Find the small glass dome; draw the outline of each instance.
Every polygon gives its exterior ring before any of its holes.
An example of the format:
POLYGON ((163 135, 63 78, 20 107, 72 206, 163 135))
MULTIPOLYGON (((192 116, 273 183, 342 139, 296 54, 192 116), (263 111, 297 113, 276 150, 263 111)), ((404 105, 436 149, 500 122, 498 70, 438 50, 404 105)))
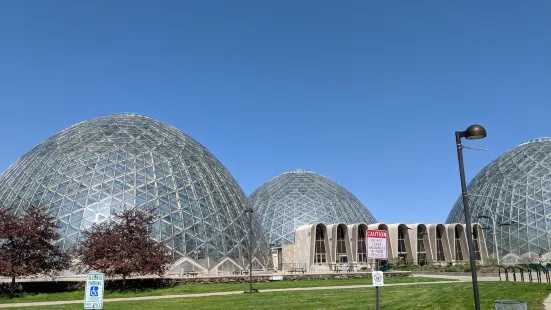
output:
POLYGON ((342 222, 348 224, 364 222, 369 223, 376 223, 375 219, 365 206, 352 194, 343 187, 326 177, 307 170, 293 170, 277 176, 261 186, 249 196, 254 209, 259 213, 260 220, 271 245, 277 246, 294 243, 294 231, 300 226, 317 222, 323 222, 329 224, 342 222))

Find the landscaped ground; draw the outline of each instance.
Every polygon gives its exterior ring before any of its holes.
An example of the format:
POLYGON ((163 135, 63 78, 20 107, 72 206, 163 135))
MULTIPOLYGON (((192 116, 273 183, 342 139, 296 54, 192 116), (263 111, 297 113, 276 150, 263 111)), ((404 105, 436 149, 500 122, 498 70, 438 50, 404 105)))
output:
MULTIPOLYGON (((132 291, 105 291, 105 298, 117 298, 147 296, 155 296, 214 292, 237 291, 244 291, 249 289, 249 283, 222 283, 220 284, 188 284, 165 288, 157 289, 151 289, 132 291)), ((372 278, 367 278, 336 279, 318 280, 304 280, 286 281, 263 283, 254 283, 254 288, 261 290, 262 289, 290 288, 303 287, 337 286, 354 285, 372 285, 372 278)), ((0 303, 38 302, 41 301, 55 301, 76 300, 83 299, 84 290, 61 293, 41 294, 16 298, 0 298, 0 303)), ((384 283, 406 283, 423 282, 446 281, 446 279, 441 279, 421 277, 386 277, 384 283)))
MULTIPOLYGON (((360 289, 326 290, 264 293, 194 298, 187 298, 126 302, 104 303, 104 310, 123 310, 133 309, 137 310, 188 309, 222 309, 226 310, 261 309, 374 309, 374 289, 370 288, 360 289)), ((458 283, 451 282, 446 284, 433 284, 381 287, 381 309, 474 309, 471 283, 466 282, 458 283)), ((480 292, 482 309, 493 309, 493 301, 497 299, 513 299, 528 300, 530 309, 541 309, 541 304, 551 291, 551 285, 534 283, 492 282, 480 282, 480 292)), ((83 309, 81 304, 30 308, 47 310, 60 309, 83 309)))

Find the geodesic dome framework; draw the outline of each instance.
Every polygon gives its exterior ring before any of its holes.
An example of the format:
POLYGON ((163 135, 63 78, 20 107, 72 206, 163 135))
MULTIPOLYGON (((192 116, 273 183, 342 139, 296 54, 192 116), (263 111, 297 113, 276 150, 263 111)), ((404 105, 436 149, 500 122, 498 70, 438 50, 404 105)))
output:
MULTIPOLYGON (((475 178, 468 184, 469 204, 471 209, 472 221, 481 223, 485 229, 488 251, 495 254, 495 245, 493 235, 493 225, 492 216, 496 221, 496 233, 498 252, 501 257, 509 253, 514 255, 527 258, 550 252, 551 245, 551 138, 543 138, 524 143, 502 155, 481 170, 475 178), (482 219, 478 216, 487 216, 482 219)), ((447 223, 464 222, 463 203, 460 196, 452 209, 447 219, 447 223)))
MULTIPOLYGON (((0 206, 12 206, 23 208, 31 204, 44 205, 57 218, 62 237, 58 242, 65 248, 73 246, 79 241, 82 232, 95 223, 111 221, 113 213, 132 208, 155 210, 156 220, 152 227, 151 239, 163 242, 172 253, 174 261, 186 258, 204 269, 211 269, 227 257, 242 267, 247 265, 249 224, 244 210, 249 207, 247 198, 237 182, 218 160, 203 146, 176 128, 150 118, 134 114, 116 114, 79 123, 51 136, 20 158, 0 176, 0 206)), ((268 267, 269 250, 260 226, 255 219, 253 223, 254 255, 263 267, 268 267)))
POLYGON ((345 223, 349 224, 362 222, 369 223, 376 223, 375 219, 365 206, 352 194, 344 188, 328 178, 308 170, 293 170, 277 176, 261 186, 249 196, 254 209, 259 213, 259 218, 271 245, 279 246, 294 243, 294 232, 298 227, 316 222, 331 223, 345 223))

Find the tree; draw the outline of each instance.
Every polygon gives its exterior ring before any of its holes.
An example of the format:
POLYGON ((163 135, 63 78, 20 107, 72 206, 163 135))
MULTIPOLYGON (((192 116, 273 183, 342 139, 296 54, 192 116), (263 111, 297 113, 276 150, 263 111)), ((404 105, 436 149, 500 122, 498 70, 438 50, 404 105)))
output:
POLYGON ((172 259, 162 243, 151 240, 148 228, 154 220, 154 215, 135 209, 124 211, 116 216, 118 223, 94 225, 90 231, 84 233, 85 239, 80 243, 77 253, 81 261, 80 265, 89 270, 101 271, 109 276, 120 275, 124 279, 133 274, 145 275, 150 274, 163 275, 172 259))
POLYGON ((43 274, 49 274, 65 270, 70 267, 70 256, 68 251, 64 251, 58 246, 53 243, 60 238, 60 234, 56 231, 60 228, 55 223, 55 218, 49 214, 45 208, 35 205, 30 205, 22 214, 16 215, 15 208, 9 207, 0 208, 0 276, 12 277, 12 284, 15 284, 16 278, 24 276, 43 274))

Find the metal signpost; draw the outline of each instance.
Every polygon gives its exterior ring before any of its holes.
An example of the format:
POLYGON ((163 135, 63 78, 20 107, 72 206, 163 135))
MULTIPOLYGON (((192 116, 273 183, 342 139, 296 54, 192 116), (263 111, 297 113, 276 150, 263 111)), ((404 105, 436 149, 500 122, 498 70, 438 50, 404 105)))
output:
POLYGON ((90 309, 97 310, 102 309, 103 305, 104 280, 104 274, 100 273, 89 273, 86 278, 85 294, 84 305, 84 309, 90 309))
POLYGON ((381 259, 385 260, 388 259, 387 254, 387 230, 367 230, 366 235, 367 259, 375 259, 375 266, 372 273, 373 283, 375 290, 376 310, 380 310, 379 291, 379 286, 384 286, 384 281, 383 272, 378 271, 378 260, 381 259))

